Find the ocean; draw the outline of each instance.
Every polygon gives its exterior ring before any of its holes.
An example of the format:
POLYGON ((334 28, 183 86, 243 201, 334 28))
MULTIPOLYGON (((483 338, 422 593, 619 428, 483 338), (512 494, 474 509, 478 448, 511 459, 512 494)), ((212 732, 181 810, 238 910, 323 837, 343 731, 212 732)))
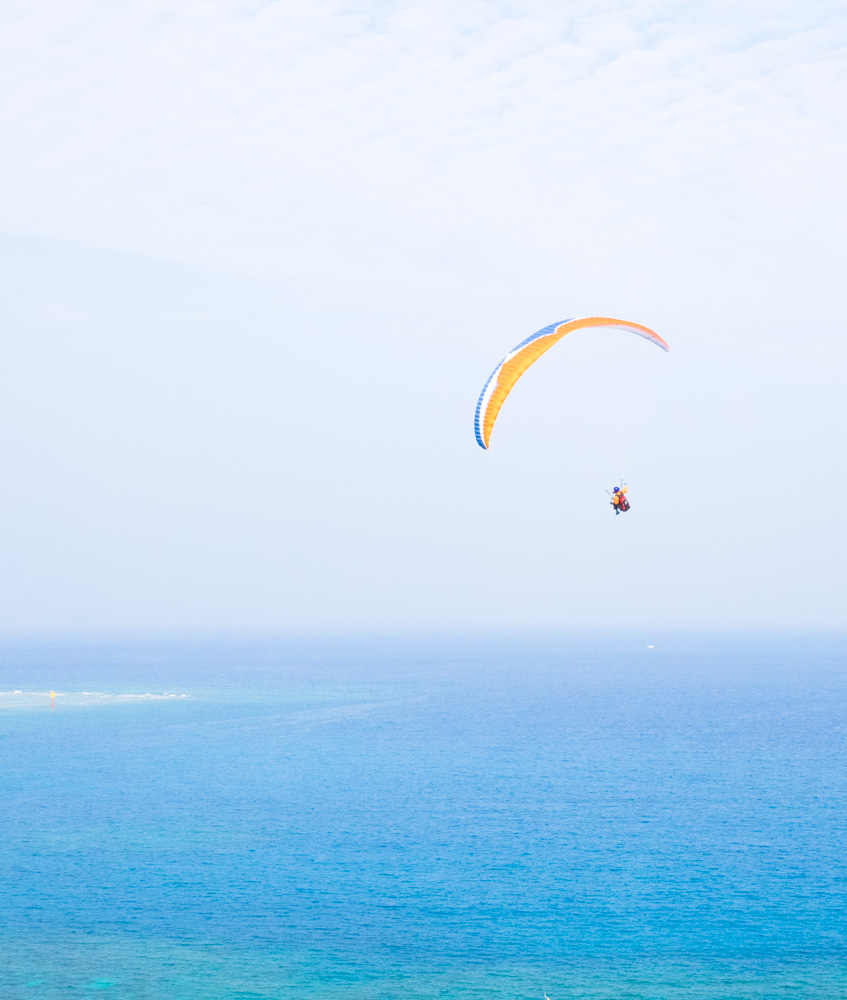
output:
POLYGON ((741 1000, 783 997, 837 1000, 847 993, 847 637, 684 635, 134 639, 6 641, 0 650, 0 1000, 252 1000, 418 998, 576 1000, 741 1000))

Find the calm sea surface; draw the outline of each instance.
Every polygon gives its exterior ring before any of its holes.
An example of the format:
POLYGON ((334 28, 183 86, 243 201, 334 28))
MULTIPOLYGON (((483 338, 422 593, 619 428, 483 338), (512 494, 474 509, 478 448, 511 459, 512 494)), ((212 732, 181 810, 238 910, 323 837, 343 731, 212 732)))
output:
POLYGON ((751 998, 847 999, 847 638, 677 637, 207 641, 5 643, 0 653, 0 1000, 94 997, 134 1000, 290 1000, 297 998, 533 998, 745 1000, 751 998))

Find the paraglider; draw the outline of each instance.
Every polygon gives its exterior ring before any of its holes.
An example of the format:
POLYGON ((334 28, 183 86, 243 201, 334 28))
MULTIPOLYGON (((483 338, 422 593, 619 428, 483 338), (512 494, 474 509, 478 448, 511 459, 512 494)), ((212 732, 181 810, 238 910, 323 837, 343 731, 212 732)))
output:
MULTIPOLYGON (((484 385, 477 404, 475 416, 475 433, 477 442, 484 450, 488 450, 492 431, 502 406, 515 384, 533 363, 567 334, 576 330, 588 328, 615 328, 634 333, 652 342, 665 351, 669 351, 669 345, 657 334, 649 328, 632 322, 604 317, 585 317, 572 319, 549 325, 518 344, 496 367, 484 385)), ((616 516, 629 510, 630 502, 626 496, 627 487, 622 481, 609 495, 616 516)))
POLYGON ((665 351, 669 351, 669 346, 658 334, 646 327, 632 322, 603 317, 589 317, 572 319, 552 324, 540 330, 517 345, 496 367, 483 387, 476 409, 475 420, 476 441, 483 449, 488 450, 491 433, 502 406, 514 386, 527 369, 542 355, 571 331, 588 328, 615 328, 634 333, 652 342, 665 351))

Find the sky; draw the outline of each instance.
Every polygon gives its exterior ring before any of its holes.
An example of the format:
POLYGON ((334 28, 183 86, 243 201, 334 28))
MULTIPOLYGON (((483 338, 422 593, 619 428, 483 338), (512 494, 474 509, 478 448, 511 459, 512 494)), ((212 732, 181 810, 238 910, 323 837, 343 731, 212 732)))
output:
POLYGON ((123 630, 494 630, 841 629, 847 626, 844 389, 847 348, 842 305, 847 224, 847 10, 836 0, 569 2, 394 2, 186 0, 182 3, 8 0, 0 13, 0 311, 3 331, 0 376, 0 632, 123 630), (614 315, 652 327, 672 346, 669 355, 619 331, 569 336, 527 373, 504 407, 486 454, 474 442, 473 409, 487 375, 510 348, 548 323, 578 315, 614 315), (604 490, 626 479, 633 510, 615 519, 604 490))

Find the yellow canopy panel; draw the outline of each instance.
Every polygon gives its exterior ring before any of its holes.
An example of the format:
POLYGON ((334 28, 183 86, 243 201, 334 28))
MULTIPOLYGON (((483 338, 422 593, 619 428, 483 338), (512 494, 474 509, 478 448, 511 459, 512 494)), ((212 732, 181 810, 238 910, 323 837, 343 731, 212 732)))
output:
POLYGON ((523 341, 502 360, 492 373, 483 388, 477 405, 475 419, 475 432, 477 441, 483 449, 488 449, 491 432, 503 403, 518 380, 535 361, 568 333, 578 329, 596 327, 616 328, 634 333, 654 343, 665 351, 669 351, 669 346, 658 334, 644 326, 626 321, 603 317, 573 318, 572 319, 552 324, 535 333, 523 341))

